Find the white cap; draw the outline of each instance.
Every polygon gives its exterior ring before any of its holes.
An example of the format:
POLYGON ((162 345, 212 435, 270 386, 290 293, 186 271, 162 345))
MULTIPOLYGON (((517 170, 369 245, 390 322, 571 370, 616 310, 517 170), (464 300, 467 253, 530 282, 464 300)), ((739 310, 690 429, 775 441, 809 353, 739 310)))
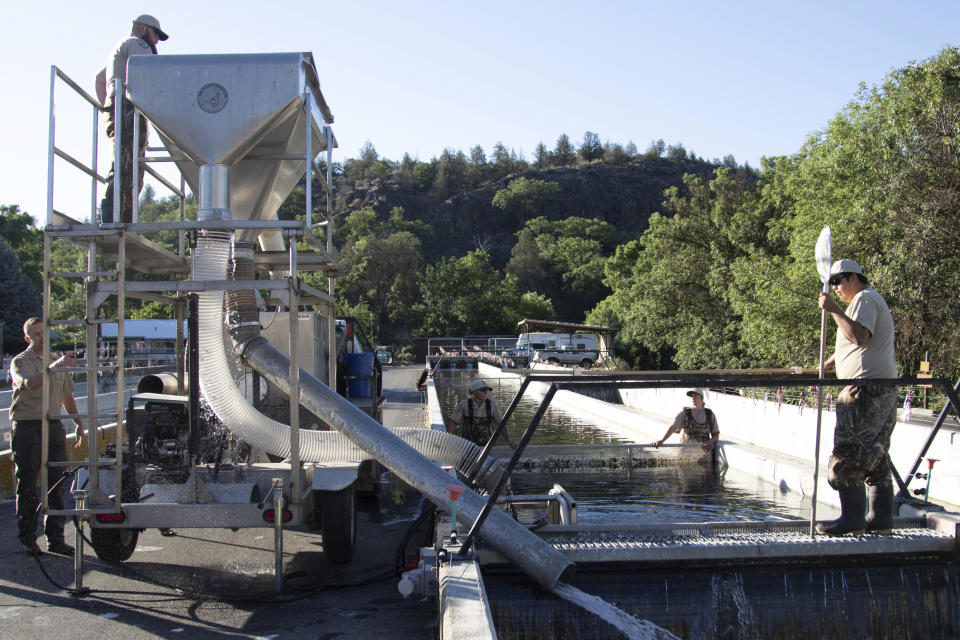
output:
POLYGON ((485 383, 482 379, 476 379, 471 383, 470 390, 471 394, 472 393, 480 390, 489 391, 493 389, 485 383))
POLYGON ((849 259, 842 259, 834 262, 831 268, 831 278, 841 274, 852 273, 864 275, 861 267, 856 261, 849 259))

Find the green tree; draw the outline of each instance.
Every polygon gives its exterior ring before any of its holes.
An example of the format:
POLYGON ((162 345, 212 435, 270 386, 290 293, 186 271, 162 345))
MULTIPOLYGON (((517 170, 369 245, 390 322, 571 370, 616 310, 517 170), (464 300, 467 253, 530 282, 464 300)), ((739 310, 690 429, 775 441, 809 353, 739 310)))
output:
POLYGON ((549 167, 551 162, 551 156, 549 151, 541 140, 536 147, 534 153, 534 167, 540 171, 549 167))
POLYGON ((686 176, 684 181, 690 196, 682 196, 676 186, 666 190, 666 207, 675 214, 670 218, 654 213, 641 240, 619 248, 606 267, 605 281, 614 292, 602 310, 619 318, 623 339, 636 354, 643 350, 671 355, 680 368, 720 368, 745 366, 749 361, 740 337, 741 319, 730 303, 732 280, 731 268, 737 261, 752 261, 755 245, 764 243, 765 222, 758 211, 750 184, 727 169, 720 169, 708 184, 696 176, 686 176))
POLYGON ((22 270, 16 254, 2 237, 0 237, 0 286, 4 292, 4 303, 0 309, 0 320, 3 324, 3 342, 0 346, 3 353, 17 353, 26 347, 23 338, 22 325, 28 317, 41 315, 40 299, 31 281, 22 270))
POLYGON ((150 301, 142 304, 130 310, 129 317, 135 319, 173 319, 175 315, 175 311, 172 305, 154 301, 150 301))
POLYGON ((548 287, 548 278, 543 258, 541 258, 534 233, 526 227, 518 233, 518 239, 511 251, 511 257, 506 267, 506 272, 516 278, 519 289, 525 291, 545 291, 548 287))
POLYGON ((602 158, 604 154, 603 146, 597 134, 590 131, 585 131, 583 142, 578 150, 578 155, 583 162, 590 162, 594 160, 598 160, 602 158))
MULTIPOLYGON (((896 328, 896 355, 901 372, 913 372, 927 350, 940 371, 954 375, 960 371, 960 344, 955 340, 960 320, 960 242, 960 123, 960 50, 948 47, 932 58, 891 72, 878 87, 861 87, 854 100, 794 156, 766 164, 763 179, 764 200, 783 214, 770 228, 770 237, 787 245, 783 256, 772 255, 758 266, 769 273, 768 285, 781 292, 785 307, 809 309, 819 285, 812 259, 817 234, 824 225, 831 225, 835 256, 855 258, 863 267, 872 285, 885 296, 893 312, 896 328)), ((743 302, 745 318, 749 320, 747 339, 759 352, 768 353, 773 350, 763 331, 798 323, 756 303, 757 294, 743 302)), ((807 354, 806 362, 815 361, 818 310, 814 306, 797 332, 780 331, 787 352, 807 354)))
POLYGON ((492 199, 493 206, 512 214, 521 222, 531 217, 543 215, 551 203, 560 196, 561 190, 559 184, 536 179, 518 178, 509 183, 506 188, 498 191, 492 199))
POLYGON ((460 336, 472 334, 493 334, 511 331, 513 318, 508 311, 511 300, 516 300, 516 288, 506 285, 498 272, 490 265, 490 255, 478 250, 459 258, 446 257, 436 264, 428 265, 418 282, 422 300, 414 307, 422 321, 418 330, 421 335, 446 336, 460 336))
POLYGON ((555 166, 571 166, 576 158, 573 146, 567 134, 563 133, 557 139, 553 153, 553 158, 555 166))
POLYGON ((42 292, 43 242, 43 233, 35 225, 33 218, 27 213, 21 211, 18 205, 0 205, 0 238, 4 239, 9 247, 16 255, 19 263, 19 267, 30 280, 36 292, 42 292))
POLYGON ((417 296, 417 275, 421 258, 420 251, 420 242, 411 232, 401 231, 383 237, 371 236, 362 237, 347 245, 341 255, 341 264, 344 275, 338 282, 342 296, 354 304, 364 302, 369 309, 372 317, 371 334, 378 336, 384 326, 402 318, 417 296))

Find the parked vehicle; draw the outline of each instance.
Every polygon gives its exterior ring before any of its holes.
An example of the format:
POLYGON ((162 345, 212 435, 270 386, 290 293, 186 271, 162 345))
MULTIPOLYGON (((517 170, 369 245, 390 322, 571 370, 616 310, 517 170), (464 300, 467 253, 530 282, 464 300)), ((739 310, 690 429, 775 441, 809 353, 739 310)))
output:
POLYGON ((502 352, 502 356, 511 357, 519 366, 525 366, 532 362, 543 362, 547 363, 579 366, 583 368, 590 368, 599 358, 596 335, 585 333, 521 333, 517 340, 516 346, 502 352))

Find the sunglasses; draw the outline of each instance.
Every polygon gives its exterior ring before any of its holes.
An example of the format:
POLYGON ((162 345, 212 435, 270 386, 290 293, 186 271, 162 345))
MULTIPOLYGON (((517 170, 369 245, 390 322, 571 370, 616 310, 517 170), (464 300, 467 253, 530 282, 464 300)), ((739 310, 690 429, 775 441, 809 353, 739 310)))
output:
POLYGON ((842 282, 850 277, 850 274, 841 274, 834 277, 829 280, 829 284, 832 286, 837 286, 842 282))

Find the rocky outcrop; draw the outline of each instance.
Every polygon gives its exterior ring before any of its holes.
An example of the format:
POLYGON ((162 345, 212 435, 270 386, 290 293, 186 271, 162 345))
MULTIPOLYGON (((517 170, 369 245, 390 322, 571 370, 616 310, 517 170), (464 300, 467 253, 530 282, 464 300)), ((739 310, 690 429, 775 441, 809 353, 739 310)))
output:
POLYGON ((362 208, 372 208, 384 220, 396 206, 405 208, 407 219, 421 219, 435 230, 433 246, 424 246, 424 254, 436 256, 459 256, 480 246, 490 253, 495 266, 502 268, 509 258, 516 234, 523 226, 525 216, 504 211, 492 205, 493 196, 518 177, 554 182, 560 186, 560 196, 542 213, 550 219, 558 220, 573 216, 601 219, 617 227, 626 239, 639 235, 646 228, 650 213, 663 210, 663 191, 671 186, 683 186, 683 174, 692 173, 709 179, 716 165, 698 161, 674 161, 663 158, 641 158, 626 166, 594 163, 575 168, 565 167, 512 174, 445 198, 417 191, 400 183, 394 177, 338 185, 337 210, 344 213, 362 208))

